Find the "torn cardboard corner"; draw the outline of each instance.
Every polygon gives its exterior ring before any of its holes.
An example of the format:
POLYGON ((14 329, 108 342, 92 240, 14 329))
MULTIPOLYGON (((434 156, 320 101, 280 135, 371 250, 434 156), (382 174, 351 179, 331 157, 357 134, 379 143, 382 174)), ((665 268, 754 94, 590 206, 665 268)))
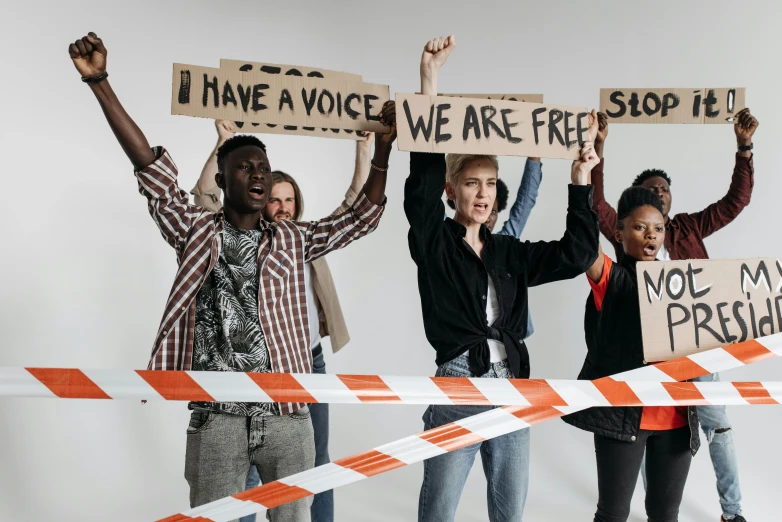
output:
POLYGON ((745 88, 686 88, 664 89, 640 88, 600 89, 600 111, 606 113, 611 123, 693 124, 733 124, 735 115, 745 107, 745 88))
POLYGON ((349 129, 355 131, 388 132, 388 128, 380 123, 378 115, 383 105, 390 97, 388 86, 337 79, 332 80, 316 78, 267 74, 260 71, 235 71, 180 64, 174 64, 172 86, 172 114, 243 122, 332 129, 349 129))
POLYGON ((581 145, 588 139, 588 112, 586 108, 569 107, 499 100, 404 94, 396 93, 397 144, 400 151, 505 155, 549 158, 578 159, 581 145))
POLYGON ((639 262, 636 268, 645 360, 651 362, 669 360, 733 343, 770 335, 782 331, 782 261, 772 258, 730 260, 703 260, 639 262))
POLYGON ((515 101, 531 103, 543 103, 544 98, 544 94, 439 94, 439 96, 456 97, 464 98, 485 99, 515 101))

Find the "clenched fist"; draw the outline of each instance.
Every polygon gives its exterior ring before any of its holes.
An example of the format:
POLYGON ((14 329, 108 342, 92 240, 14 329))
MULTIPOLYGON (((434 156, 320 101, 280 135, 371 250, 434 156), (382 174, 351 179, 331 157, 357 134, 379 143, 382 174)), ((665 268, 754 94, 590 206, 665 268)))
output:
POLYGON ((102 41, 93 31, 82 38, 69 45, 68 51, 74 65, 83 78, 99 76, 106 72, 107 51, 102 41))

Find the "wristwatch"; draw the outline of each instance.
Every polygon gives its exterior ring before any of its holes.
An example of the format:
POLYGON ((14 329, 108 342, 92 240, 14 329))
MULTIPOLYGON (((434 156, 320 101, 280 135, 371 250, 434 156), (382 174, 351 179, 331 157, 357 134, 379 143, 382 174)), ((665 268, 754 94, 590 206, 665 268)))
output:
POLYGON ((748 145, 738 145, 738 151, 749 151, 753 149, 753 145, 752 143, 748 145))

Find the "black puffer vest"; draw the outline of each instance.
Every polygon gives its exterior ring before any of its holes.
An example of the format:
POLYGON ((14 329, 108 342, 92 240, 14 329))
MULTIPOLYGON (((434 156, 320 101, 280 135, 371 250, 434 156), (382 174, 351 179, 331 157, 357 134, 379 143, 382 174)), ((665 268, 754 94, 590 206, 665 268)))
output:
MULTIPOLYGON (((578 380, 592 380, 639 368, 645 365, 642 340, 635 260, 625 255, 620 263, 616 263, 612 266, 607 289, 600 312, 596 309, 593 292, 589 296, 586 305, 584 328, 588 352, 578 380)), ((642 407, 595 407, 566 416, 562 420, 576 427, 604 436, 628 442, 634 442, 639 432, 642 412, 642 407)), ((694 456, 700 446, 697 414, 694 407, 688 407, 688 416, 691 433, 690 447, 694 456)))

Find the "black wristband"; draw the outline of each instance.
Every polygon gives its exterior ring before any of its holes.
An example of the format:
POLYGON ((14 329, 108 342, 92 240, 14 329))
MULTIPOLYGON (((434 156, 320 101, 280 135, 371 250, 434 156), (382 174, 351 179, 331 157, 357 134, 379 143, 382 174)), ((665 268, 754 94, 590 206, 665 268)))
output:
POLYGON ((753 150, 753 145, 752 143, 749 145, 738 145, 738 151, 748 151, 753 150))
POLYGON ((98 83, 104 80, 108 77, 108 73, 109 72, 105 71, 103 73, 97 76, 93 76, 83 77, 81 78, 83 82, 88 83, 98 83))

